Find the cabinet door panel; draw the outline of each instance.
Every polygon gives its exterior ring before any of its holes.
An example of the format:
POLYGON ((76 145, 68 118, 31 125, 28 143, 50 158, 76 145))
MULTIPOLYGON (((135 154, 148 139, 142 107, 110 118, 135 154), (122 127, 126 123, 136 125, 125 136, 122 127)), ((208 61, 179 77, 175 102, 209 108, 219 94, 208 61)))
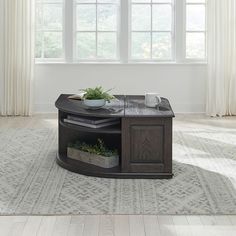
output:
POLYGON ((122 172, 147 173, 172 173, 172 119, 166 118, 124 118, 122 121, 122 172))
POLYGON ((130 128, 131 147, 130 154, 130 161, 133 163, 163 163, 163 141, 164 127, 159 125, 152 125, 148 126, 142 125, 131 125, 130 128))

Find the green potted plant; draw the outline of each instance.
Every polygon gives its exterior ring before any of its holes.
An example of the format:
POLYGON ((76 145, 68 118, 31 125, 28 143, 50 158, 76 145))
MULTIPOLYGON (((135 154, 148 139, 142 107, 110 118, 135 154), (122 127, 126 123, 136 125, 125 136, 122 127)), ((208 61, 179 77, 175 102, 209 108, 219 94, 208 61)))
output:
POLYGON ((94 165, 105 168, 111 168, 116 166, 119 165, 119 158, 118 151, 116 150, 111 150, 106 147, 104 143, 101 139, 98 139, 96 144, 92 145, 84 142, 76 141, 78 142, 68 144, 67 151, 67 156, 72 159, 77 160, 94 165))
POLYGON ((111 89, 107 90, 104 90, 100 85, 99 87, 83 89, 84 94, 82 98, 85 105, 86 106, 90 108, 99 108, 103 107, 106 103, 106 102, 110 102, 113 98, 116 98, 108 93, 112 90, 111 89))

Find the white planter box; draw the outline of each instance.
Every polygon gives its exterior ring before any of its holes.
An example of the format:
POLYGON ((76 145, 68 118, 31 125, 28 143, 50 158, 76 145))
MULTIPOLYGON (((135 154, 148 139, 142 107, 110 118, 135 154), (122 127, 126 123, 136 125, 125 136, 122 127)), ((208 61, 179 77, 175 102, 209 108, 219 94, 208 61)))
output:
POLYGON ((69 158, 80 161, 98 166, 104 168, 111 168, 119 165, 119 157, 117 156, 107 157, 99 155, 93 154, 86 152, 84 152, 74 148, 68 147, 67 150, 67 154, 68 158, 69 158))

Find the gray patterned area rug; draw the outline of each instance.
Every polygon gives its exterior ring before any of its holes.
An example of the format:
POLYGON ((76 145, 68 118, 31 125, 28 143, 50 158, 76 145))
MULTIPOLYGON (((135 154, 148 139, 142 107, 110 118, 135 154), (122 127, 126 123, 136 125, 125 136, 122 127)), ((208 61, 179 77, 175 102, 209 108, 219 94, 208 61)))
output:
POLYGON ((57 134, 55 129, 17 129, 0 129, 0 214, 7 214, 11 215, 20 214, 236 214, 236 132, 229 130, 196 130, 174 131, 174 178, 170 180, 125 180, 88 177, 67 171, 59 167, 55 162, 57 143, 57 134))

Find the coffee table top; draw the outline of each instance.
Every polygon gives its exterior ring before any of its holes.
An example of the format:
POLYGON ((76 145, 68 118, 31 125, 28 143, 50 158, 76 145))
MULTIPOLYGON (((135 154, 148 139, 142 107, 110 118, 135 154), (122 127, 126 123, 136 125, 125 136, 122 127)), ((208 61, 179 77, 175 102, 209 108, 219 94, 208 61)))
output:
POLYGON ((145 96, 137 95, 139 96, 131 95, 127 95, 125 101, 125 116, 128 117, 173 117, 175 116, 168 99, 161 97, 162 101, 160 105, 156 108, 152 108, 146 107, 145 102, 145 96))
POLYGON ((175 117, 174 113, 169 102, 166 98, 162 98, 162 102, 158 108, 149 108, 145 106, 145 97, 141 95, 115 95, 116 99, 111 101, 111 103, 107 103, 103 108, 96 110, 87 109, 86 106, 84 106, 82 101, 76 100, 68 99, 69 93, 60 95, 55 104, 58 109, 59 110, 64 112, 73 114, 78 115, 90 116, 103 117, 161 117, 165 118, 170 117, 175 117))
POLYGON ((83 102, 79 100, 75 100, 71 99, 68 98, 69 94, 61 94, 55 104, 57 108, 61 111, 74 114, 77 115, 91 116, 102 117, 124 117, 124 96, 116 96, 116 100, 111 101, 111 103, 107 103, 103 108, 96 110, 87 109, 85 105, 83 105, 83 102))

